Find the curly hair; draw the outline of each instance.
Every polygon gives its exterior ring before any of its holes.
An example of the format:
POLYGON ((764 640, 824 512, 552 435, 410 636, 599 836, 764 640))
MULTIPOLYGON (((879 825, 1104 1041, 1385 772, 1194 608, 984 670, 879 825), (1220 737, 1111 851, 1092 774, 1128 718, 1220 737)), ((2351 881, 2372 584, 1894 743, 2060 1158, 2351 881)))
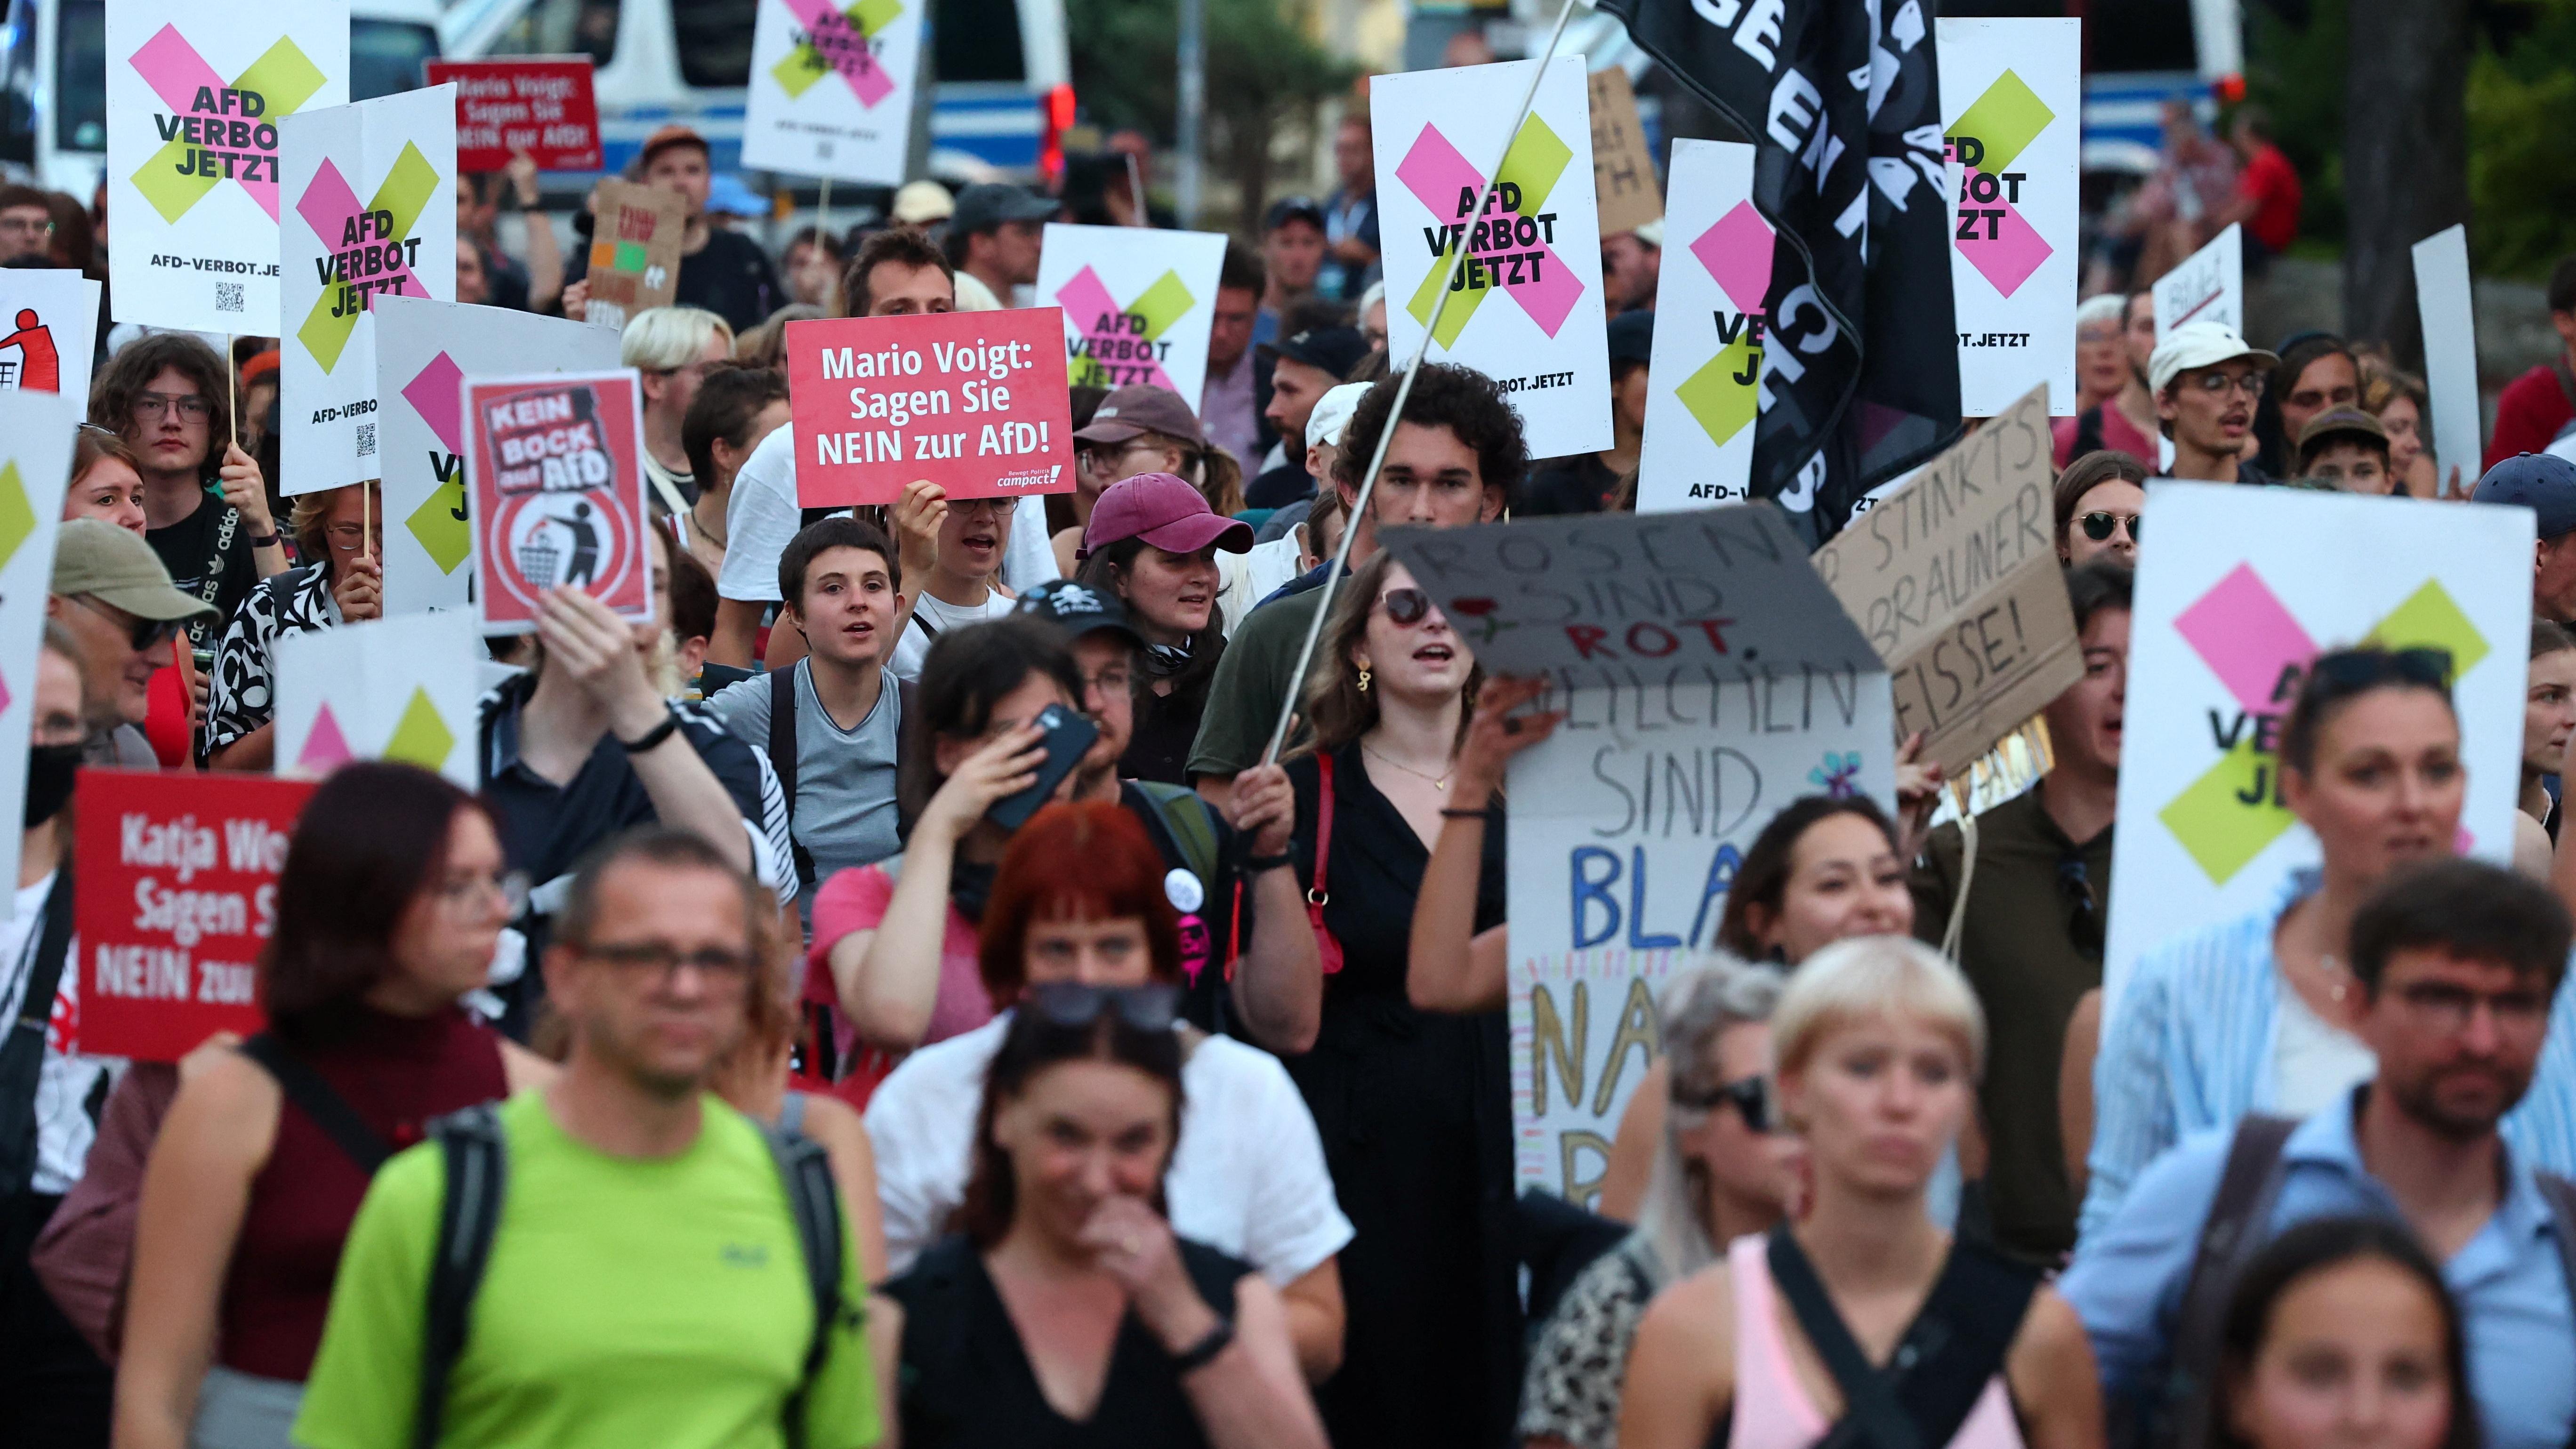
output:
POLYGON ((189 333, 156 333, 136 340, 119 350, 93 384, 90 406, 90 422, 116 433, 130 445, 135 439, 133 411, 138 400, 163 369, 175 369, 188 378, 208 404, 209 449, 202 466, 213 468, 234 440, 231 389, 226 361, 201 339, 189 333))
MULTIPOLYGON (((1508 498, 1519 488, 1529 463, 1526 439, 1519 419, 1492 378, 1463 365, 1425 363, 1406 401, 1403 422, 1426 426, 1445 426, 1478 457, 1480 483, 1487 490, 1508 498)), ((1401 376, 1391 376, 1375 382, 1361 398, 1347 426, 1334 470, 1337 483, 1356 491, 1387 427, 1401 376)))

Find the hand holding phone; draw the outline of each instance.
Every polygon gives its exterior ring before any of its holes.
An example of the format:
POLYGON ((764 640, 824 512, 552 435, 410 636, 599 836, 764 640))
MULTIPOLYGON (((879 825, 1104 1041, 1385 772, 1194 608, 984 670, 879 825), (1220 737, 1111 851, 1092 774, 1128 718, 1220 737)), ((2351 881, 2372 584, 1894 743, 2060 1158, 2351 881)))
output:
POLYGON ((1052 798, 1058 786, 1077 766, 1099 736, 1097 727, 1087 716, 1059 705, 1050 704, 1032 722, 1043 732, 1039 744, 1045 754, 1032 784, 992 804, 985 816, 1008 830, 1015 830, 1052 798))

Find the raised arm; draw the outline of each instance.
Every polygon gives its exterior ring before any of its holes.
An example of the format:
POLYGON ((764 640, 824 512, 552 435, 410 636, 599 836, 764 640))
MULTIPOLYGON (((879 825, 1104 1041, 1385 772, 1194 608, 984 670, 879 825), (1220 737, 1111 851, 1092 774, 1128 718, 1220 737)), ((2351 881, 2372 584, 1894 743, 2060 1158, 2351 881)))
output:
POLYGON ((1511 714, 1545 692, 1543 680, 1487 679, 1456 763, 1456 785, 1422 882, 1411 925, 1407 989, 1411 1003, 1419 1009, 1463 1013, 1500 1009, 1506 1000, 1507 927, 1474 930, 1486 832, 1501 826, 1494 811, 1511 756, 1549 738, 1563 717, 1562 713, 1511 714))

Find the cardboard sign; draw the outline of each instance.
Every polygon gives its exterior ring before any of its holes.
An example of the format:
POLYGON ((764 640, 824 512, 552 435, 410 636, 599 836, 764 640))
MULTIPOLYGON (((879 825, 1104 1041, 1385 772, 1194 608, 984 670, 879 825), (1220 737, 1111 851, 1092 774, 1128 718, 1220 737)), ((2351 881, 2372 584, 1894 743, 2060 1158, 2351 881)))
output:
POLYGON ((1659 270, 1650 372, 1637 493, 1639 513, 1694 509, 1747 500, 1775 234, 1751 202, 1755 151, 1749 144, 1679 139, 1672 148, 1672 208, 1666 218, 1664 260, 1659 270))
POLYGON ((759 0, 741 138, 745 167, 893 186, 906 180, 920 42, 928 0, 862 0, 844 7, 836 0, 759 0))
POLYGON ((458 385, 462 377, 597 372, 618 367, 620 335, 615 329, 511 310, 389 295, 374 302, 376 365, 382 405, 379 459, 384 513, 383 606, 386 616, 473 607, 475 574, 464 468, 465 430, 458 385))
POLYGON ((467 174, 503 171, 515 151, 526 151, 541 171, 598 171, 603 164, 591 58, 581 55, 473 60, 430 60, 425 67, 428 85, 455 84, 458 169, 467 174))
POLYGON ((1438 311, 1428 359, 1465 364, 1495 378, 1522 420, 1531 457, 1556 457, 1603 449, 1612 443, 1608 365, 1587 85, 1583 60, 1569 55, 1550 61, 1531 112, 1515 136, 1505 136, 1530 85, 1532 61, 1384 75, 1371 83, 1372 133, 1378 175, 1391 353, 1410 357, 1438 311), (1465 254, 1453 277, 1445 264, 1462 247, 1465 254))
POLYGON ((461 408, 471 435, 466 464, 480 612, 485 634, 532 633, 543 593, 552 588, 582 588, 632 622, 653 618, 638 375, 630 368, 584 374, 469 378, 460 383, 461 408))
POLYGON ((1175 393, 1196 411, 1207 372, 1206 357, 1226 239, 1220 234, 1054 224, 1046 225, 1036 294, 1041 303, 1061 308, 1069 383, 1113 388, 1148 383, 1175 393))
POLYGON ((329 629, 281 635, 276 642, 277 665, 275 758, 279 775, 318 780, 351 759, 389 759, 437 771, 467 790, 480 789, 476 757, 478 661, 485 657, 474 616, 461 610, 363 621, 329 629))
MULTIPOLYGON (((0 808, 10 820, 22 818, 26 769, 35 702, 35 672, 50 585, 56 533, 61 518, 76 429, 82 415, 81 400, 71 395, 19 389, 0 391, 0 762, 0 808)), ((0 864, 14 881, 22 843, 19 832, 12 832, 0 849, 0 864)))
POLYGON ((2176 326, 2193 321, 2213 321, 2242 333, 2245 319, 2241 228, 2233 224, 2152 285, 2154 329, 2159 341, 2176 326))
POLYGON ((282 202, 278 123, 288 115, 347 102, 350 22, 348 0, 280 0, 241 10, 176 0, 118 0, 106 17, 107 176, 116 243, 109 257, 116 320, 229 334, 280 332, 279 229, 282 202))
POLYGON ((8 325, 0 339, 0 390, 18 389, 57 393, 83 407, 88 399, 101 297, 101 285, 72 270, 0 268, 0 319, 8 325))
POLYGON ((589 284, 588 323, 621 329, 633 314, 674 302, 685 226, 685 205, 676 194, 660 188, 607 180, 598 187, 587 278, 589 284))
POLYGON ((435 87, 291 116, 280 124, 287 217, 283 225, 286 276, 281 292, 291 328, 281 339, 281 489, 290 496, 333 489, 380 477, 373 304, 379 296, 454 298, 456 265, 455 104, 450 87, 435 87))
POLYGON ((1604 237, 1635 230, 1662 217, 1666 211, 1650 147, 1646 141, 1633 89, 1626 71, 1615 66, 1589 74, 1587 85, 1599 227, 1604 237))
POLYGON ((176 1061, 220 1030, 252 1035, 265 1023, 258 1000, 256 963, 275 927, 277 886, 296 819, 314 788, 310 783, 230 772, 174 773, 83 768, 75 792, 77 860, 75 911, 81 1051, 145 1061, 176 1061))
POLYGON ((2464 225, 2454 225, 2414 244, 2412 255, 2430 398, 2431 446, 2436 458, 2437 497, 2473 488, 2481 475, 2482 443, 2474 311, 2464 225))
POLYGON ((2074 322, 2080 266, 2079 203, 2082 23, 2075 19, 1952 19, 1938 20, 1938 55, 1951 202, 1953 275, 1963 412, 1972 418, 1999 415, 2033 385, 2047 385, 2049 411, 2066 417, 2076 413, 2074 322))
POLYGON ((2528 568, 2536 533, 2529 510, 2297 490, 2159 481, 2149 484, 2146 511, 2158 544, 2141 552, 2132 624, 2104 985, 2111 1010, 2137 956, 2169 939, 2271 904, 2288 872, 2319 860, 2316 841, 2281 804, 2277 742, 2305 668, 2321 650, 2363 643, 2448 650, 2468 784, 2459 843, 2465 852, 2502 864, 2510 860, 2520 768, 2531 595, 2528 568))
POLYGON ((1911 482, 1870 509, 1815 554, 1815 566, 1890 669, 1897 740, 1925 731, 1925 756, 1955 777, 2083 675, 2081 649, 2053 541, 2051 439, 2046 389, 2034 388, 2012 407, 1916 473, 1911 482))
POLYGON ((1554 737, 1515 756, 1509 778, 1510 1036, 1518 1181, 1593 1205, 1621 1112, 1659 1047, 1655 994, 1711 944, 1743 852, 1779 808, 1804 794, 1865 794, 1888 805, 1894 788, 1890 687, 1876 655, 1818 576, 1784 515, 1769 503, 1684 513, 1539 519, 1456 530, 1387 529, 1383 545, 1406 563, 1490 672, 1545 675, 1552 687, 1540 707, 1568 712, 1554 737))
POLYGON ((892 503, 915 478, 938 482, 951 500, 1072 491, 1074 472, 1066 373, 1056 366, 1065 328, 1058 307, 789 322, 785 334, 800 504, 809 508, 892 503))

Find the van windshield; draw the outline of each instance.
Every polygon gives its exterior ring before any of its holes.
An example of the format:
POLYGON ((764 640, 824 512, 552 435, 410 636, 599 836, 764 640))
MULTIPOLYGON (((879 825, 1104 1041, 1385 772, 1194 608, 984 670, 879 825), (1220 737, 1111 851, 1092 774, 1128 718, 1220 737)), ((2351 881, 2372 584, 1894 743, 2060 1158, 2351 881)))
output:
POLYGON ((352 102, 383 97, 419 88, 425 84, 425 62, 438 57, 438 42, 434 27, 424 24, 354 18, 351 23, 350 98, 352 102))
POLYGON ((56 56, 56 149, 99 153, 106 148, 104 0, 60 0, 56 56))
POLYGON ((597 67, 606 67, 616 55, 620 15, 620 0, 534 0, 486 47, 489 54, 498 56, 586 54, 597 67))
POLYGON ((730 88, 747 86, 758 6, 757 0, 671 0, 671 18, 682 77, 687 86, 702 88, 730 88))
POLYGON ((942 82, 1025 82, 1027 74, 1017 0, 941 0, 933 33, 936 75, 942 82))

